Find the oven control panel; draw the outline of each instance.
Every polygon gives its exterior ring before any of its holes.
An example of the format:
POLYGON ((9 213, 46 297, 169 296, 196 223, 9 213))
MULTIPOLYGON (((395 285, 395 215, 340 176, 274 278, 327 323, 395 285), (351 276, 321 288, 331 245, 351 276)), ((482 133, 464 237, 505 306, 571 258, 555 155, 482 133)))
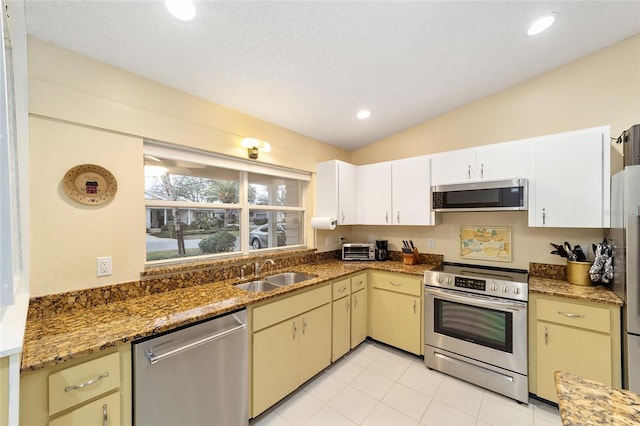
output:
POLYGON ((440 271, 424 271, 424 285, 429 286, 473 293, 509 299, 513 300, 528 301, 528 283, 518 282, 496 279, 486 279, 477 277, 463 276, 448 273, 440 271))

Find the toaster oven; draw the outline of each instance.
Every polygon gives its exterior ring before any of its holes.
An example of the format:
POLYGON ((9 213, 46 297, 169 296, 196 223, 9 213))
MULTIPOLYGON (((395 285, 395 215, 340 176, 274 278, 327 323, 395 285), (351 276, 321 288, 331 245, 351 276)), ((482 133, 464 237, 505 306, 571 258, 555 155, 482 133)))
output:
POLYGON ((345 243, 342 247, 342 260, 349 261, 371 261, 375 260, 375 243, 345 243))

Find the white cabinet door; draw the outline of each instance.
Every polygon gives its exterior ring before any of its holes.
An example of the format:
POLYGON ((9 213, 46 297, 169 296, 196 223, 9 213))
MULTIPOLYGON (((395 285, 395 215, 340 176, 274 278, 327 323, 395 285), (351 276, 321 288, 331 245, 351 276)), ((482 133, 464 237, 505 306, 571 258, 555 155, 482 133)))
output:
POLYGON ((337 160, 333 160, 317 164, 317 187, 316 206, 317 216, 335 217, 341 225, 353 224, 357 223, 357 166, 337 160))
POLYGON ((533 144, 528 140, 489 145, 485 147, 479 147, 476 151, 476 163, 475 167, 477 179, 484 179, 491 180, 511 178, 525 178, 530 179, 532 175, 533 165, 533 144))
POLYGON ((534 140, 534 182, 530 186, 529 226, 537 226, 579 228, 604 228, 609 226, 609 204, 610 200, 609 189, 610 170, 609 159, 609 127, 603 127, 581 131, 547 136, 534 140))
POLYGON ((431 157, 431 180, 433 185, 462 182, 475 179, 476 175, 475 164, 476 164, 475 149, 465 149, 461 150, 451 151, 434 154, 431 157))
POLYGON ((391 225, 392 206, 391 185, 391 162, 385 162, 358 166, 358 212, 359 224, 372 225, 391 225))
POLYGON ((430 170, 429 157, 425 156, 422 156, 400 160, 393 161, 391 166, 392 170, 391 183, 392 181, 392 206, 393 210, 392 223, 396 225, 429 225, 433 224, 430 201, 430 170))

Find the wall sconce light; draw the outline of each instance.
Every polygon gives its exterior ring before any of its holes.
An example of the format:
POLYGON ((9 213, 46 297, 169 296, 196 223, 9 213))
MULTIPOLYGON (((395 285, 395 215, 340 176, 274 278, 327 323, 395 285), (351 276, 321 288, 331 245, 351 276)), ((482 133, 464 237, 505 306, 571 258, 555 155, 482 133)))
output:
POLYGON ((265 141, 258 140, 254 138, 244 138, 241 145, 247 149, 248 158, 253 159, 258 159, 258 155, 259 151, 267 152, 271 152, 271 147, 269 143, 265 141))

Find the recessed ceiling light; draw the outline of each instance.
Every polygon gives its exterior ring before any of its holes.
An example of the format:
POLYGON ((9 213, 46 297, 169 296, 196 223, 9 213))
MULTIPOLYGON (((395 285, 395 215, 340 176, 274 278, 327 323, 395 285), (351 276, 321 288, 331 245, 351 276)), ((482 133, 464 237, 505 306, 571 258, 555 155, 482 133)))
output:
POLYGON ((369 118, 371 114, 371 111, 364 109, 362 110, 360 110, 356 115, 357 118, 361 120, 369 118))
POLYGON ((555 15, 548 15, 537 20, 530 26, 528 31, 528 35, 533 36, 541 33, 546 30, 554 23, 555 19, 555 15))
POLYGON ((189 21, 193 20, 196 14, 195 4, 190 0, 165 0, 165 5, 168 10, 172 15, 178 19, 185 21, 189 21))

